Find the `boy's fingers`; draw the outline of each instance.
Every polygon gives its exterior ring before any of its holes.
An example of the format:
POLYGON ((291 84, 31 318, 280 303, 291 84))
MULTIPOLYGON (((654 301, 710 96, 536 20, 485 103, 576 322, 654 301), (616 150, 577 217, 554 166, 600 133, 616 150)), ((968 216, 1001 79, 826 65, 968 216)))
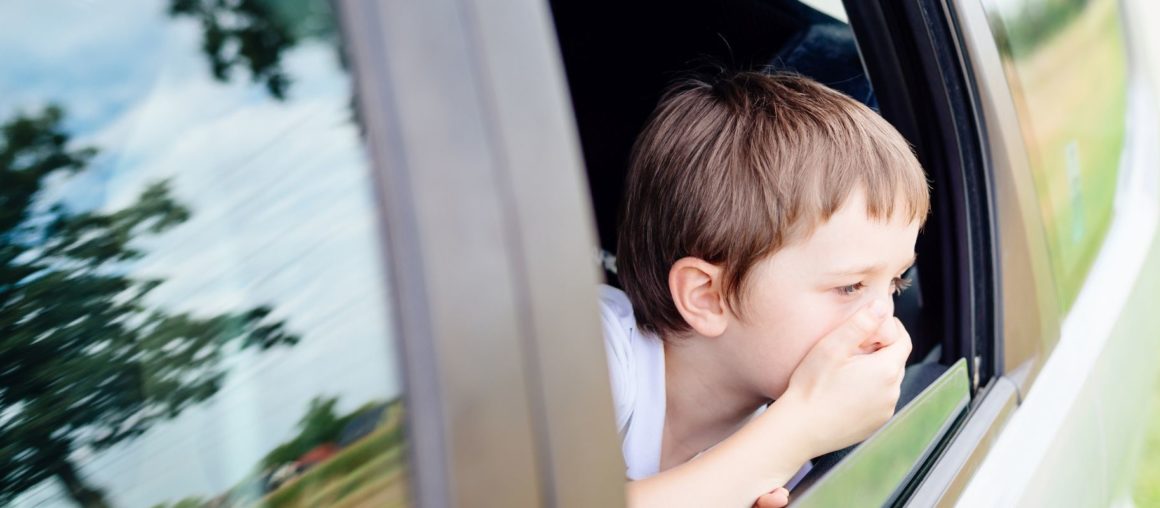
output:
POLYGON ((894 343, 905 331, 897 317, 892 317, 884 320, 882 325, 879 330, 879 339, 884 347, 894 343))
POLYGON ((894 343, 899 335, 901 327, 900 322, 897 322, 897 318, 882 320, 877 330, 871 335, 865 338, 859 347, 864 352, 873 352, 890 345, 894 343))
POLYGON ((892 343, 884 347, 878 351, 891 359, 891 360, 903 365, 910 354, 912 347, 910 336, 901 323, 897 318, 892 318, 891 320, 895 331, 895 337, 892 343))
POLYGON ((861 347, 864 342, 875 335, 889 311, 888 306, 880 300, 876 300, 858 311, 830 334, 830 339, 852 348, 861 347))
POLYGON ((758 498, 754 506, 757 508, 782 508, 788 505, 789 499, 789 494, 787 489, 780 487, 773 491, 758 498))

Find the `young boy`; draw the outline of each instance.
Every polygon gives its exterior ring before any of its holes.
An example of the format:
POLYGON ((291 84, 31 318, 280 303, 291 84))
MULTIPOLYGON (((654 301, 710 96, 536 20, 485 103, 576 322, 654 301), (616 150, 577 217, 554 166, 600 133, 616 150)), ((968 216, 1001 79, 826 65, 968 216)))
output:
POLYGON ((804 472, 811 458, 863 440, 892 416, 910 346, 909 336, 893 314, 891 294, 906 289, 902 274, 913 264, 916 237, 930 207, 927 181, 907 142, 881 117, 852 99, 800 76, 741 73, 709 81, 691 80, 674 87, 663 99, 634 147, 622 211, 617 263, 623 291, 602 287, 601 308, 616 412, 627 469, 629 506, 719 506, 784 505, 790 480, 804 472))

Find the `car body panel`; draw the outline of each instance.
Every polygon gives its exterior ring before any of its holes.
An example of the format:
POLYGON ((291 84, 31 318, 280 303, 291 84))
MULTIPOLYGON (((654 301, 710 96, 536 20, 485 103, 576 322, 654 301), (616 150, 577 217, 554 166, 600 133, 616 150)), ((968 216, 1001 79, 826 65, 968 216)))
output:
POLYGON ((1059 341, 966 492, 959 505, 1050 505, 1057 504, 1106 505, 1123 496, 1129 480, 1135 447, 1145 424, 1137 408, 1147 400, 1158 370, 1154 360, 1160 352, 1160 315, 1151 309, 1160 296, 1155 283, 1160 277, 1160 245, 1156 241, 1158 202, 1157 170, 1160 166, 1154 92, 1136 61, 1130 75, 1128 126, 1114 221, 1074 305, 1063 320, 1059 341))

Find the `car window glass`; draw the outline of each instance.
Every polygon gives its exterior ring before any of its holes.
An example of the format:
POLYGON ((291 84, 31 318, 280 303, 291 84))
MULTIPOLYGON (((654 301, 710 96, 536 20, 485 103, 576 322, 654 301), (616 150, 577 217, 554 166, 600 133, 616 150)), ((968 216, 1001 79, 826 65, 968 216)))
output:
POLYGON ((0 216, 0 506, 401 506, 407 504, 402 393, 365 152, 335 17, 327 0, 125 0, 16 0, 0 4, 0 216))
POLYGON ((1061 305, 1066 310, 1074 299, 1098 251, 1111 220, 1125 125, 1127 63, 1116 0, 996 0, 984 2, 1015 102, 1029 156, 1061 305))
POLYGON ((960 359, 936 379, 903 408, 885 425, 814 482, 796 489, 790 494, 796 507, 858 506, 882 506, 892 503, 918 472, 933 451, 959 421, 970 401, 969 382, 965 359, 960 359))

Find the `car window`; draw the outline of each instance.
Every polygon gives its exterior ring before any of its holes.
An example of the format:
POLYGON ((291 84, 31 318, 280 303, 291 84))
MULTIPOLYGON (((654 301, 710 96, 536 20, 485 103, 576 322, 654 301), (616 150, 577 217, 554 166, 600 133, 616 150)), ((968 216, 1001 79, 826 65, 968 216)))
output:
POLYGON ((327 0, 262 1, 132 0, 111 3, 75 0, 20 0, 0 5, 0 207, 0 506, 401 506, 408 503, 402 391, 369 171, 335 19, 327 0))
POLYGON ((883 427, 812 484, 791 493, 794 507, 861 506, 881 506, 896 500, 936 447, 960 419, 970 401, 969 382, 965 359, 960 359, 904 407, 883 427))
POLYGON ((1015 102, 1029 156, 1061 305, 1065 311, 1073 302, 1111 222, 1125 123, 1127 65, 1120 19, 1116 0, 1066 0, 1052 1, 1006 0, 984 2, 1015 102))

